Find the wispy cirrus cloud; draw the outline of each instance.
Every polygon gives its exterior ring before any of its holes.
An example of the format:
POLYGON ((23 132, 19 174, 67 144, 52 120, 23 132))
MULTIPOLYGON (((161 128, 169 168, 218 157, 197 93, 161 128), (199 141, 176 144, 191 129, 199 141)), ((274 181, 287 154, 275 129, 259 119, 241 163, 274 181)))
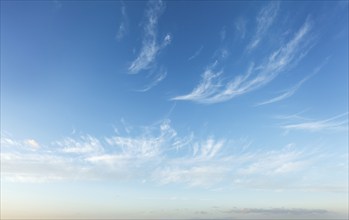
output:
POLYGON ((212 68, 217 64, 213 64, 205 70, 205 72, 201 75, 202 79, 198 86, 194 88, 192 92, 186 95, 178 96, 177 96, 171 99, 174 100, 187 100, 205 103, 210 103, 211 97, 212 97, 219 92, 222 86, 220 76, 222 73, 222 71, 216 71, 212 68))
POLYGON ((153 79, 151 83, 145 86, 144 88, 137 90, 136 91, 140 92, 144 92, 148 91, 159 84, 162 81, 166 78, 167 74, 167 72, 165 71, 160 71, 153 79))
POLYGON ((310 76, 306 77, 297 83, 297 84, 290 88, 280 95, 265 101, 258 103, 257 106, 269 104, 281 101, 290 97, 294 95, 297 91, 310 77, 308 77, 310 76))
POLYGON ((336 131, 347 130, 348 128, 348 112, 345 113, 341 114, 340 114, 330 118, 322 120, 313 120, 304 122, 292 123, 281 126, 281 128, 285 130, 287 132, 294 130, 306 131, 310 132, 329 131, 336 131))
POLYGON ((159 44, 158 39, 158 32, 157 28, 159 19, 161 15, 165 9, 165 4, 160 0, 155 1, 149 1, 147 7, 145 14, 144 28, 144 32, 142 42, 142 46, 138 55, 134 61, 133 60, 128 69, 130 74, 136 74, 140 71, 150 69, 155 62, 156 58, 162 49, 163 49, 171 43, 171 35, 167 34, 159 44))
POLYGON ((89 135, 85 136, 80 136, 79 138, 75 138, 67 137, 62 140, 58 141, 56 141, 52 144, 60 148, 61 151, 65 153, 80 154, 96 153, 101 152, 103 151, 103 147, 98 139, 89 135))
POLYGON ((193 155, 194 157, 198 157, 204 159, 209 159, 215 157, 216 155, 220 150, 224 144, 225 140, 220 140, 216 141, 214 138, 210 137, 204 142, 200 144, 196 143, 193 147, 193 155))
POLYGON ((247 20, 245 18, 241 17, 239 17, 235 22, 234 24, 235 26, 236 31, 241 35, 239 37, 242 39, 244 39, 246 35, 246 30, 247 20))
POLYGON ((202 75, 200 83, 188 94, 174 97, 172 100, 183 100, 209 104, 226 101, 237 96, 244 94, 259 88, 267 84, 282 72, 288 69, 297 63, 299 60, 303 58, 310 48, 309 43, 309 39, 306 38, 312 28, 308 18, 305 22, 289 41, 283 46, 271 53, 268 57, 268 59, 258 66, 251 64, 249 68, 245 74, 237 76, 233 80, 229 81, 224 80, 221 76, 223 73, 222 67, 218 68, 218 60, 208 67, 202 75))
POLYGON ((9 135, 1 134, 1 139, 0 146, 6 148, 15 148, 19 147, 25 150, 37 150, 41 147, 37 140, 33 139, 33 138, 21 140, 16 140, 10 137, 9 135))
POLYGON ((188 59, 188 61, 190 61, 197 57, 198 56, 199 56, 203 49, 203 46, 202 46, 198 48, 193 55, 191 55, 188 59))
POLYGON ((160 181, 161 184, 186 184, 192 187, 198 186, 201 187, 208 187, 212 185, 221 181, 227 172, 227 168, 216 166, 209 166, 201 165, 203 166, 185 167, 174 167, 168 166, 164 168, 158 168, 153 174, 153 179, 156 181, 160 181))
MULTIPOLYGON (((90 135, 84 135, 68 137, 47 144, 34 151, 23 148, 24 142, 10 138, 2 139, 1 161, 2 169, 1 176, 5 181, 39 182, 70 180, 103 180, 108 179, 123 180, 127 179, 143 181, 159 185, 170 184, 180 184, 195 187, 211 188, 222 183, 230 183, 229 187, 242 187, 258 189, 281 189, 304 190, 304 185, 310 185, 315 189, 317 185, 312 182, 304 182, 294 177, 305 172, 316 163, 327 158, 318 152, 314 153, 291 144, 278 149, 266 150, 258 150, 251 148, 251 141, 220 138, 212 136, 198 138, 192 131, 187 135, 181 135, 173 128, 168 118, 152 125, 139 127, 133 126, 132 130, 123 132, 121 128, 113 135, 101 138, 90 135), (320 158, 316 162, 313 158, 320 158)), ((332 189, 339 186, 329 184, 327 189, 332 189)))
POLYGON ((305 160, 302 157, 304 156, 303 152, 299 151, 292 151, 289 147, 293 145, 289 145, 280 151, 271 151, 263 155, 263 157, 257 159, 253 162, 244 168, 239 170, 240 173, 245 174, 256 174, 263 173, 264 175, 271 176, 285 173, 294 172, 301 168, 306 164, 303 164, 305 160))
POLYGON ((165 150, 164 145, 173 141, 177 134, 175 130, 171 128, 169 120, 164 120, 159 126, 159 128, 156 128, 158 134, 155 136, 151 130, 156 129, 154 128, 148 127, 143 133, 136 137, 130 137, 116 136, 106 139, 107 143, 111 146, 118 147, 121 153, 129 156, 132 158, 141 158, 145 159, 159 157, 165 150))
POLYGON ((121 14, 121 19, 116 36, 116 39, 120 41, 122 39, 125 37, 129 30, 129 20, 128 18, 126 6, 124 2, 122 0, 121 2, 121 10, 120 8, 121 14))
POLYGON ((139 166, 150 166, 157 165, 159 160, 173 144, 178 141, 175 130, 171 128, 169 119, 156 124, 142 128, 139 133, 129 137, 129 134, 135 130, 135 127, 125 135, 116 134, 113 136, 105 138, 99 138, 89 135, 85 135, 63 138, 62 140, 54 141, 40 149, 33 151, 28 150, 26 146, 27 141, 19 141, 9 137, 5 138, 2 134, 1 141, 2 141, 1 162, 2 168, 1 177, 9 181, 30 182, 43 182, 80 179, 85 180, 119 178, 133 178, 137 175, 139 166))
MULTIPOLYGON (((248 51, 246 52, 250 52, 258 46, 269 28, 270 28, 274 21, 277 15, 279 8, 280 3, 276 1, 271 1, 268 5, 261 9, 256 19, 256 32, 251 41, 247 46, 246 50, 248 51)), ((240 29, 244 30, 241 28, 240 28, 240 29)))
POLYGON ((281 101, 290 97, 294 95, 301 86, 312 77, 318 73, 324 66, 328 61, 330 57, 327 57, 321 64, 314 69, 313 73, 304 78, 295 85, 290 88, 284 92, 280 95, 263 102, 258 103, 257 106, 269 104, 281 101))

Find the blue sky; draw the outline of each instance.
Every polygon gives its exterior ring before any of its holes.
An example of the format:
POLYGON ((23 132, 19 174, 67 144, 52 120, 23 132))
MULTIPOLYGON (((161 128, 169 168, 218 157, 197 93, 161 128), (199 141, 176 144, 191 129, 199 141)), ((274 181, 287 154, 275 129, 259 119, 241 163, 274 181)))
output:
POLYGON ((174 218, 178 219, 239 218, 245 219, 278 218, 291 219, 348 218, 348 1, 245 1, 1 1, 1 218, 111 218, 174 218))

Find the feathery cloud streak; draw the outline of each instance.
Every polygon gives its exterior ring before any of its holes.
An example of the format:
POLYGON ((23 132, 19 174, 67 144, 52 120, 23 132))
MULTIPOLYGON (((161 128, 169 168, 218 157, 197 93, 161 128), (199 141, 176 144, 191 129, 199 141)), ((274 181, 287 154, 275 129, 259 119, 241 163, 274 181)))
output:
MULTIPOLYGON (((97 138, 90 135, 84 135, 76 137, 67 137, 44 146, 34 151, 27 147, 22 147, 25 143, 9 137, 2 137, 2 149, 1 154, 2 170, 1 175, 4 180, 28 182, 41 182, 79 179, 84 181, 93 180, 113 179, 117 180, 121 179, 146 180, 158 184, 182 184, 194 187, 202 187, 207 188, 226 181, 241 187, 258 188, 262 186, 245 184, 244 181, 262 182, 264 187, 275 187, 272 182, 282 180, 286 173, 290 175, 300 172, 305 172, 306 168, 315 162, 308 158, 317 158, 314 153, 288 146, 277 150, 251 151, 246 146, 252 143, 244 141, 239 141, 211 136, 199 139, 193 134, 181 136, 171 125, 170 120, 167 119, 153 125, 139 128, 135 128, 123 135, 119 132, 112 136, 104 138, 97 138), (142 166, 142 173, 138 170, 142 166)), ((287 188, 288 178, 281 187, 287 188)))
POLYGON ((259 88, 265 85, 274 79, 280 73, 284 71, 302 58, 309 50, 309 42, 306 38, 310 31, 311 27, 309 20, 306 21, 289 42, 269 55, 268 60, 256 67, 252 64, 244 75, 239 75, 233 80, 226 82, 220 77, 223 73, 223 71, 217 71, 217 62, 207 68, 202 76, 201 82, 199 84, 191 93, 185 95, 173 97, 172 100, 184 100, 210 104, 226 101, 234 97, 241 95, 259 88))
POLYGON ((250 52, 259 45, 260 42, 267 31, 273 23, 277 15, 279 8, 279 3, 280 2, 272 1, 265 7, 260 11, 258 15, 256 20, 257 24, 257 28, 256 33, 247 47, 247 51, 250 52))
MULTIPOLYGON (((4 181, 19 182, 45 182, 75 180, 87 181, 104 180, 129 180, 158 185, 172 184, 203 188, 213 188, 222 183, 229 183, 226 187, 275 190, 275 189, 308 191, 318 189, 322 191, 340 193, 347 192, 345 187, 331 184, 324 186, 318 184, 318 178, 328 178, 328 176, 318 176, 314 183, 311 179, 301 180, 295 177, 299 175, 304 175, 308 172, 318 173, 316 164, 328 159, 327 155, 318 151, 314 152, 304 148, 299 148, 291 144, 276 150, 257 150, 250 149, 251 142, 244 140, 234 140, 209 136, 198 139, 194 133, 187 135, 180 135, 171 125, 170 120, 166 119, 151 126, 135 127, 124 135, 121 128, 115 135, 103 138, 97 138, 90 135, 67 137, 43 146, 34 151, 27 147, 23 147, 25 143, 9 137, 1 137, 2 143, 2 149, 0 155, 2 168, 1 177, 4 181), (307 188, 303 186, 312 186, 307 188)), ((339 157, 338 162, 347 159, 339 157)), ((333 164, 328 164, 330 170, 333 164)))
POLYGON ((163 80, 166 78, 167 74, 167 73, 168 72, 164 71, 159 73, 153 78, 153 80, 150 84, 146 85, 143 89, 135 90, 139 92, 144 92, 148 91, 157 85, 163 80))
POLYGON ((301 130, 305 131, 314 132, 329 130, 335 131, 338 130, 347 130, 348 128, 348 112, 342 114, 326 119, 322 120, 312 121, 283 125, 281 128, 288 132, 288 131, 295 130, 301 130))
POLYGON ((199 56, 203 49, 203 46, 202 46, 197 50, 196 50, 194 54, 188 58, 188 61, 190 61, 197 57, 198 56, 199 56))
POLYGON ((158 1, 149 1, 147 7, 145 15, 144 34, 142 42, 142 47, 137 57, 131 64, 128 69, 130 74, 136 74, 140 71, 150 69, 156 58, 161 50, 171 43, 171 35, 167 34, 164 38, 160 44, 157 40, 157 34, 158 36, 157 30, 158 22, 159 18, 165 9, 164 3, 160 0, 158 1))
POLYGON ((242 39, 244 39, 246 35, 246 27, 247 23, 246 19, 245 19, 242 17, 240 17, 240 19, 239 17, 235 23, 235 28, 240 35, 239 37, 242 39))
POLYGON ((290 97, 295 94, 300 87, 311 77, 309 76, 303 79, 295 85, 288 90, 283 93, 280 95, 263 102, 257 104, 257 106, 269 104, 281 101, 290 97))
POLYGON ((129 27, 128 17, 126 9, 126 5, 121 1, 122 6, 121 7, 121 20, 116 36, 117 40, 119 40, 123 39, 126 34, 127 34, 129 27))
POLYGON ((327 57, 323 63, 314 69, 313 73, 303 79, 295 85, 280 95, 276 97, 272 98, 268 100, 257 104, 257 106, 274 103, 275 102, 281 101, 285 99, 290 97, 295 94, 300 87, 308 80, 320 71, 323 67, 328 61, 330 57, 327 57))

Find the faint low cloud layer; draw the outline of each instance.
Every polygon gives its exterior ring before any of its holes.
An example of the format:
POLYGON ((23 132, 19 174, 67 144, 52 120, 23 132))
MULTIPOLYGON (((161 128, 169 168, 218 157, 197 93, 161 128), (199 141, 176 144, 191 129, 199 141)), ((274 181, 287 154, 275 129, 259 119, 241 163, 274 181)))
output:
MULTIPOLYGON (((1 175, 4 180, 26 182, 42 182, 80 179, 85 180, 103 180, 107 179, 124 180, 136 180, 150 182, 161 185, 173 184, 186 185, 190 187, 213 188, 222 183, 231 182, 230 187, 241 187, 259 189, 273 189, 307 190, 306 185, 311 185, 313 189, 326 190, 341 187, 336 185, 317 185, 311 182, 297 180, 296 176, 310 172, 315 172, 316 168, 315 164, 327 159, 326 154, 297 147, 291 144, 276 150, 250 150, 251 141, 222 138, 217 138, 212 135, 198 138, 193 131, 186 135, 181 135, 173 127, 169 118, 151 125, 138 127, 127 124, 124 128, 117 129, 115 135, 98 138, 91 135, 75 135, 43 145, 32 139, 21 141, 5 135, 1 136, 1 154, 2 170, 1 175), (32 148, 36 148, 33 152, 32 148)), ((127 123, 122 119, 123 124, 127 123)))

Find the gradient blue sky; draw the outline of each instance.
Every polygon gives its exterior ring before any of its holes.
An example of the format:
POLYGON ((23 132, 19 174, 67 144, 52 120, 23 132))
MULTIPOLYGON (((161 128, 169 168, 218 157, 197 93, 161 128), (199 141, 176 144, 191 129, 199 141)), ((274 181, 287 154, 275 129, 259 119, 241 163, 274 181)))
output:
POLYGON ((196 218, 301 219, 348 218, 348 1, 244 1, 1 1, 1 218, 196 218))

